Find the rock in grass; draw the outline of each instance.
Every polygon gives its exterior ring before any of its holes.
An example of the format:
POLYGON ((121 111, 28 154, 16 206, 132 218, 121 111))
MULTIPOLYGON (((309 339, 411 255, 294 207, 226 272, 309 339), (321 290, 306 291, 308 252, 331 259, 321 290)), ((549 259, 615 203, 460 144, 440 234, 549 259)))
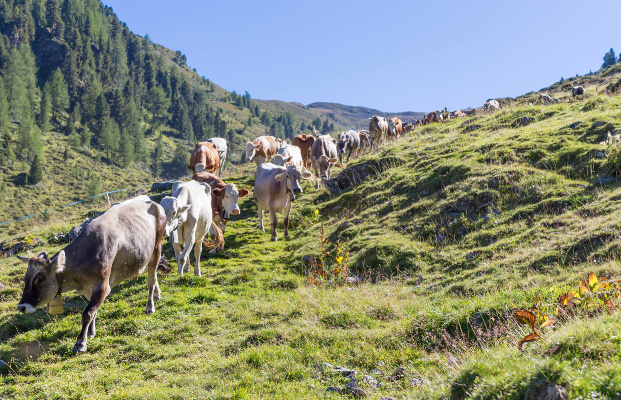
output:
POLYGON ((368 395, 365 390, 359 387, 353 387, 355 388, 350 388, 349 393, 355 398, 364 398, 368 396, 368 395))
POLYGON ((417 378, 414 378, 410 380, 409 383, 414 386, 423 386, 425 383, 425 381, 421 379, 417 378))
POLYGON ((439 243, 440 243, 444 240, 445 236, 441 234, 439 234, 438 236, 437 234, 436 242, 439 243))
POLYGON ((338 225, 337 229, 340 230, 344 230, 348 228, 352 225, 350 222, 346 221, 338 225))
POLYGON ((0 359, 0 369, 3 369, 8 368, 8 364, 3 360, 0 359))
POLYGON ((357 372, 354 370, 349 369, 338 366, 334 368, 334 371, 345 377, 352 377, 352 378, 356 376, 357 372))
POLYGON ((313 256, 309 254, 302 256, 302 261, 306 263, 310 263, 313 259, 313 256))
POLYGON ((365 375, 363 378, 363 382, 370 386, 371 387, 377 387, 378 385, 378 381, 373 377, 369 375, 365 375))
POLYGON ((610 123, 607 121, 599 120, 592 123, 591 128, 595 129, 606 125, 610 123))
POLYGON ((322 373, 324 373, 332 369, 333 369, 333 365, 329 363, 325 362, 321 362, 323 363, 318 367, 318 370, 322 373))
POLYGON ((358 277, 352 276, 354 277, 348 277, 345 279, 346 283, 358 284, 363 282, 364 280, 363 278, 359 277, 358 277))
POLYGON ((573 129, 575 129, 584 122, 581 121, 577 121, 575 122, 571 124, 570 123, 570 128, 573 129))
POLYGON ((396 400, 395 398, 386 396, 384 397, 383 397, 379 400, 396 400))
POLYGON ((616 178, 600 177, 602 178, 599 178, 593 182, 593 185, 604 185, 616 182, 616 178))
POLYGON ((341 394, 339 393, 341 393, 341 389, 340 389, 336 387, 331 386, 326 389, 326 392, 333 392, 341 394))
POLYGON ((601 159, 606 158, 606 154, 602 151, 596 151, 595 156, 595 158, 597 158, 601 159))
POLYGON ((405 368, 401 367, 397 367, 395 371, 388 379, 391 380, 400 380, 404 378, 407 372, 405 368))
POLYGON ((476 253, 472 252, 470 253, 466 256, 467 261, 468 260, 472 260, 470 259, 474 258, 475 254, 476 253))

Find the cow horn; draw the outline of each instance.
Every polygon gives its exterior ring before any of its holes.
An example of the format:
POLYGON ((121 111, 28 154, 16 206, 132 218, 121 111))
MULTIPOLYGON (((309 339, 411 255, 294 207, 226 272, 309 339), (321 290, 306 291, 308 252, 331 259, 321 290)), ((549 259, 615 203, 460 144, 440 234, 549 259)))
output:
POLYGON ((29 261, 29 258, 27 257, 23 257, 19 255, 16 255, 16 257, 22 261, 27 262, 29 261))

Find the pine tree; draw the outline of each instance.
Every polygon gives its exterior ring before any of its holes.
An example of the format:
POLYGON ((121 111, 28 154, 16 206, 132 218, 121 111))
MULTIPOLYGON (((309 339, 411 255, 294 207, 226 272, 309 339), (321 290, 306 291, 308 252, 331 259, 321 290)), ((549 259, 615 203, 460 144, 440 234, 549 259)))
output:
POLYGON ((146 102, 148 110, 152 113, 151 126, 151 131, 155 132, 159 126, 167 121, 170 115, 168 112, 168 108, 170 107, 171 103, 170 99, 166 97, 165 93, 162 88, 154 87, 148 92, 146 102))
POLYGON ((66 162, 69 158, 69 154, 67 145, 66 147, 65 145, 63 157, 63 161, 66 162))
POLYGON ((157 139, 155 148, 152 154, 152 160, 151 167, 152 165, 152 170, 156 176, 160 176, 162 169, 161 165, 162 163, 162 158, 164 149, 163 148, 163 135, 164 134, 160 133, 157 139))
POLYGON ((99 178, 96 174, 92 173, 89 177, 89 183, 87 187, 87 194, 89 197, 93 197, 99 194, 100 190, 99 182, 99 178))
POLYGON ((100 135, 100 144, 104 149, 106 153, 106 159, 114 161, 117 153, 119 149, 120 141, 120 133, 118 125, 112 118, 108 117, 105 120, 104 125, 102 131, 100 135))
POLYGON ((9 128, 9 108, 5 89, 3 81, 0 76, 0 136, 4 136, 8 132, 9 128))
POLYGON ((58 118, 59 114, 66 111, 68 109, 70 100, 69 96, 68 87, 63 74, 60 69, 56 69, 52 74, 46 86, 49 84, 48 88, 52 110, 52 115, 54 118, 58 118))
POLYGON ((40 183, 43 179, 43 171, 40 159, 40 155, 39 154, 35 154, 31 167, 29 175, 29 182, 33 184, 40 183))
POLYGON ((134 159, 134 146, 128 131, 124 130, 121 134, 119 152, 121 156, 123 166, 126 167, 130 166, 134 159))
POLYGON ((615 64, 617 60, 614 50, 611 48, 609 52, 605 54, 603 58, 604 62, 601 68, 606 68, 615 64))
POLYGON ((49 85, 46 84, 41 94, 41 97, 39 107, 38 124, 40 129, 45 132, 49 130, 50 110, 49 85))

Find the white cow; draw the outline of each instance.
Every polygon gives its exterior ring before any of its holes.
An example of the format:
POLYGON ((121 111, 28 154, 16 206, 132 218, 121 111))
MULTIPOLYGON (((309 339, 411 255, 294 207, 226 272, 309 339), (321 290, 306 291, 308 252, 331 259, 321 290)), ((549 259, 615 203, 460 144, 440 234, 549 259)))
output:
POLYGON ((289 144, 284 146, 279 149, 277 154, 272 161, 273 164, 281 166, 295 165, 299 170, 303 171, 303 161, 301 153, 301 149, 297 146, 289 144))
POLYGON ((220 159, 217 175, 220 176, 226 160, 229 147, 229 144, 227 140, 223 138, 212 138, 205 141, 210 142, 215 145, 220 159))
POLYGON ((216 238, 214 248, 219 247, 223 241, 223 236, 221 231, 212 220, 211 195, 211 189, 208 184, 195 181, 176 182, 173 186, 172 196, 165 197, 160 203, 166 214, 167 223, 166 224, 165 235, 171 239, 178 264, 178 274, 182 275, 185 269, 189 269, 190 261, 189 262, 190 252, 194 247, 195 263, 194 275, 201 276, 200 261, 203 239, 211 227, 215 233, 216 238))

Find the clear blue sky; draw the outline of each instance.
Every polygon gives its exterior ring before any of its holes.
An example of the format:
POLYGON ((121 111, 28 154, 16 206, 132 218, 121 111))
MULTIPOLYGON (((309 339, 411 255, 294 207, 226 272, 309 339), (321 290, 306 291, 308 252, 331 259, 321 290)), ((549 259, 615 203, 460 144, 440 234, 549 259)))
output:
POLYGON ((376 108, 385 111, 426 111, 446 107, 453 109, 482 105, 487 98, 516 96, 545 87, 563 77, 569 77, 600 69, 604 53, 612 47, 621 50, 621 1, 533 0, 514 1, 490 0, 402 1, 332 0, 304 1, 208 0, 104 0, 135 34, 149 35, 153 41, 185 54, 191 67, 225 89, 251 93, 253 98, 295 101, 306 104, 321 101, 376 108))

